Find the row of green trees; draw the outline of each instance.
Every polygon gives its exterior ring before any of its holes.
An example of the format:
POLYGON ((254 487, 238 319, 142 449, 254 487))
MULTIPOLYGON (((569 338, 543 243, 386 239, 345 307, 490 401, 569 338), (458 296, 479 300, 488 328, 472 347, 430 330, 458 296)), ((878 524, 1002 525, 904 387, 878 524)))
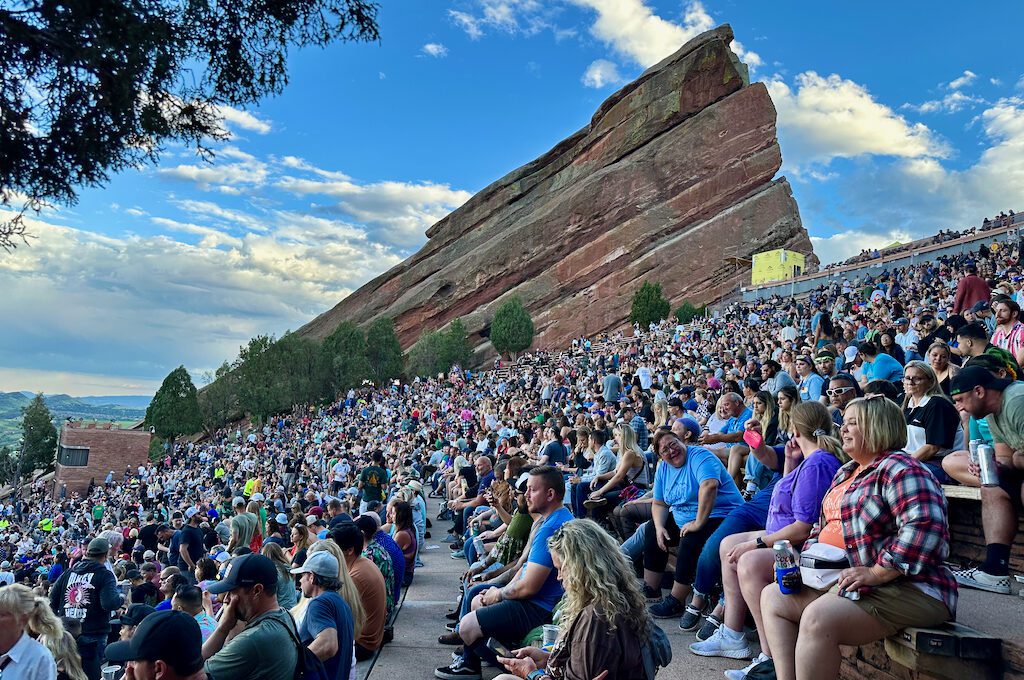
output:
MULTIPOLYGON (((401 377, 430 376, 446 372, 455 364, 465 367, 471 366, 473 354, 465 324, 458 318, 442 330, 424 332, 405 356, 402 351, 392 319, 380 318, 364 331, 352 322, 343 322, 322 342, 288 332, 280 338, 264 335, 257 336, 241 347, 237 358, 202 376, 207 386, 199 393, 184 366, 179 366, 166 377, 147 409, 146 422, 160 439, 172 441, 183 435, 205 430, 211 431, 244 414, 262 422, 274 414, 289 410, 295 403, 316 403, 332 399, 366 380, 379 385, 401 377)), ((533 322, 520 300, 513 298, 498 308, 489 330, 489 339, 500 354, 514 354, 530 347, 534 333, 533 322)))
MULTIPOLYGON (((650 324, 659 322, 669 317, 671 306, 669 300, 664 296, 661 283, 644 282, 634 295, 629 319, 631 323, 639 323, 642 328, 647 328, 650 324)), ((685 300, 675 311, 674 315, 678 322, 684 324, 690 323, 693 319, 706 313, 707 305, 697 306, 685 300)))

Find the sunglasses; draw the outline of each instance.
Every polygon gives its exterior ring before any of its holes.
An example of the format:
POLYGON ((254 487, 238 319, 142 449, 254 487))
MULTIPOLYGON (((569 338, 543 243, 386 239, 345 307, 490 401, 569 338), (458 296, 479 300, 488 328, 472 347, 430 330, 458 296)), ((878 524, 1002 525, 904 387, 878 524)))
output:
POLYGON ((836 396, 840 396, 856 389, 853 387, 841 387, 839 388, 833 388, 826 390, 826 394, 831 397, 836 396))

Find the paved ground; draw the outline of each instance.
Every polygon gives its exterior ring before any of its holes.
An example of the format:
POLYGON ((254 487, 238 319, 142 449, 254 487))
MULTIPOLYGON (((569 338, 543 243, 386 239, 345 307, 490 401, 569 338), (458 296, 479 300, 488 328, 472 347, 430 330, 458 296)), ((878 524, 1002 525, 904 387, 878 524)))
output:
MULTIPOLYGON (((465 561, 452 560, 447 545, 439 543, 450 523, 433 521, 432 538, 427 541, 428 546, 440 546, 423 552, 424 568, 418 570, 413 584, 408 590, 396 620, 394 641, 386 645, 375 661, 360 663, 358 675, 359 680, 426 680, 433 677, 433 669, 449 662, 453 647, 445 647, 437 643, 437 637, 444 632, 445 614, 454 602, 458 574, 465 569, 465 561)), ((659 680, 687 680, 701 678, 723 678, 722 670, 742 667, 746 663, 723 659, 698 657, 688 652, 686 646, 695 639, 692 634, 679 630, 675 619, 660 622, 672 642, 674 657, 670 666, 659 673, 659 680)), ((484 668, 483 680, 489 680, 499 673, 498 669, 484 668)), ((431 519, 437 515, 437 500, 429 503, 431 519)))

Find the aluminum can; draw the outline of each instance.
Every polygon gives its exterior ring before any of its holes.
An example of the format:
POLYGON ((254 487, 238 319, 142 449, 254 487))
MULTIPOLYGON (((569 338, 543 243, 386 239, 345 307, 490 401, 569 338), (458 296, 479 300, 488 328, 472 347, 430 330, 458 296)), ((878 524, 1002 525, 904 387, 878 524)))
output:
POLYGON ((981 486, 990 487, 998 486, 999 482, 998 471, 996 463, 994 447, 982 443, 978 448, 978 463, 980 470, 980 474, 981 486))
POLYGON ((780 591, 784 594, 794 594, 800 592, 802 585, 800 577, 799 555, 789 540, 780 540, 773 543, 773 551, 775 559, 775 572, 780 591))
POLYGON ((972 439, 969 443, 969 453, 971 462, 978 464, 978 447, 983 444, 983 440, 979 439, 972 439))

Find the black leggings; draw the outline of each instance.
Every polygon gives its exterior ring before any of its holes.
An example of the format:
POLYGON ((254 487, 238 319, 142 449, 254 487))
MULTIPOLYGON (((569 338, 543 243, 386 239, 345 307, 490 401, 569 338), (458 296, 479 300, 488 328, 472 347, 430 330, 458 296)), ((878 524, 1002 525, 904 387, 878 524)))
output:
MULTIPOLYGON (((692 584, 695 578, 698 560, 705 543, 722 522, 724 518, 709 518, 699 531, 689 533, 681 537, 673 515, 669 512, 666 522, 666 529, 671 538, 668 542, 669 547, 677 545, 674 582, 688 586, 692 584)), ((645 538, 644 559, 644 569, 660 573, 664 572, 669 555, 659 547, 657 541, 657 533, 652 525, 652 530, 648 531, 645 538)))

